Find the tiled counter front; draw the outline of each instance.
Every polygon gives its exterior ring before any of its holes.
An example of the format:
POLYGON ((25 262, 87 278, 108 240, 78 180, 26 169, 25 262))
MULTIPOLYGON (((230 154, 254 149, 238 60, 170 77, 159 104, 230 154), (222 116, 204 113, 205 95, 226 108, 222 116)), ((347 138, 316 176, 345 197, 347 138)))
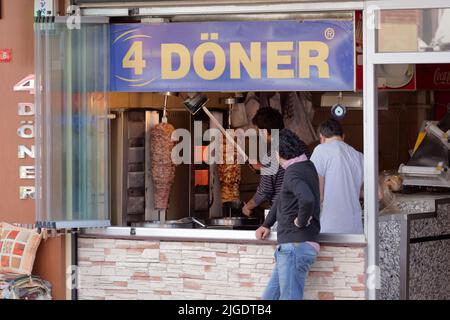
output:
POLYGON ((425 195, 405 195, 399 198, 400 206, 403 211, 384 214, 380 218, 380 253, 381 287, 380 297, 384 300, 403 299, 421 300, 426 299, 450 299, 450 196, 437 194, 427 194, 425 195))
MULTIPOLYGON (((223 243, 128 240, 89 238, 80 238, 78 242, 79 248, 79 299, 259 299, 269 279, 274 263, 274 245, 223 243)), ((365 247, 354 247, 323 245, 320 254, 309 275, 305 293, 305 299, 364 299, 365 295, 364 279, 365 261, 365 247)))

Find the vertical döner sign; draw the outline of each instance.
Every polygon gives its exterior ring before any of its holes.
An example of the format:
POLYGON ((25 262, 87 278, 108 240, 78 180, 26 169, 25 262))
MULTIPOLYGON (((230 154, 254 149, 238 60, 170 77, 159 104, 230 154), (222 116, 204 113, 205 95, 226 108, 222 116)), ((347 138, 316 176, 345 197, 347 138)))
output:
MULTIPOLYGON (((18 114, 21 118, 17 133, 20 138, 23 139, 23 143, 18 145, 18 158, 22 160, 29 158, 35 160, 35 148, 34 141, 35 131, 34 120, 29 120, 30 117, 34 117, 35 113, 35 107, 33 103, 18 103, 18 114)), ((35 179, 35 165, 20 165, 19 167, 19 178, 21 182, 19 189, 19 196, 21 200, 31 199, 35 199, 35 186, 28 182, 35 179)))

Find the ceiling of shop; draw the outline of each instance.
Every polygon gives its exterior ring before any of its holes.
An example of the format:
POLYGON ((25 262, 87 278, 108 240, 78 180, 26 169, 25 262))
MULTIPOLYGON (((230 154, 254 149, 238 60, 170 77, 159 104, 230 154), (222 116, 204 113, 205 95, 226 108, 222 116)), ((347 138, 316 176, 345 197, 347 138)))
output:
MULTIPOLYGON (((200 5, 204 6, 211 5, 230 5, 237 4, 241 5, 252 4, 272 4, 277 3, 272 0, 202 0, 161 0, 157 1, 151 0, 146 1, 126 0, 119 1, 115 0, 71 0, 75 4, 84 6, 99 5, 105 5, 117 7, 129 6, 131 3, 135 6, 166 6, 170 3, 171 6, 182 5, 200 5)), ((285 0, 277 2, 280 3, 298 3, 337 2, 352 2, 352 0, 285 0)))

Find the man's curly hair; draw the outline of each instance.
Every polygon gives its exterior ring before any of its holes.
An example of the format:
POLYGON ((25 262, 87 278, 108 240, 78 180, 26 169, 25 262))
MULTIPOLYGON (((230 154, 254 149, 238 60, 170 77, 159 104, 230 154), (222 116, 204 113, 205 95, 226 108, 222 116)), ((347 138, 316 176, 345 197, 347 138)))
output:
POLYGON ((282 129, 279 133, 279 154, 282 159, 289 160, 298 157, 305 153, 304 147, 304 143, 300 139, 295 133, 288 129, 282 129))

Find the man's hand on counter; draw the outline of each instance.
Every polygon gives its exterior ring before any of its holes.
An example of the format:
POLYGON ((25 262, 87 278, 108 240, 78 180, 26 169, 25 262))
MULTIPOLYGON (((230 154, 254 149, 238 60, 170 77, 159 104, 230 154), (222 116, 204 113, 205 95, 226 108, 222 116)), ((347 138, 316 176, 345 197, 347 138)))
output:
POLYGON ((263 240, 267 239, 270 234, 270 229, 263 226, 262 226, 258 228, 255 233, 257 239, 259 240, 263 240))

